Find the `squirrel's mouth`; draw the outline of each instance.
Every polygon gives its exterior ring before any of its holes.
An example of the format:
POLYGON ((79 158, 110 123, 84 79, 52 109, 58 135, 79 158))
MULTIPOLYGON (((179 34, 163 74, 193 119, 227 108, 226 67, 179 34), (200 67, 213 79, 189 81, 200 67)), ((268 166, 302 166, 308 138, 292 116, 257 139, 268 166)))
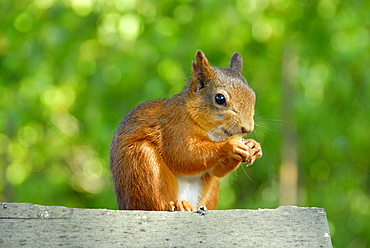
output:
POLYGON ((229 137, 231 137, 233 134, 234 136, 234 134, 225 129, 222 129, 225 135, 229 137))
POLYGON ((236 135, 238 135, 243 136, 244 134, 239 132, 235 132, 234 130, 234 132, 223 128, 221 129, 226 136, 229 137, 236 135))
POLYGON ((213 130, 209 132, 208 131, 208 135, 212 141, 224 141, 234 135, 238 134, 237 132, 233 132, 227 129, 223 128, 218 128, 213 130))
POLYGON ((230 133, 230 132, 222 128, 218 128, 218 129, 213 130, 209 132, 208 133, 209 138, 213 141, 219 142, 220 141, 224 141, 233 134, 230 133))

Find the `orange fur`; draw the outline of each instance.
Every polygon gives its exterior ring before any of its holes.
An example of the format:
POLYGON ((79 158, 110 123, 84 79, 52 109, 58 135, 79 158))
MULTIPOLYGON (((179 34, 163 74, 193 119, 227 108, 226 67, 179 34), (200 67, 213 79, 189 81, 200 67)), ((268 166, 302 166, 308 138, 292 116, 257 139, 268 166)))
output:
POLYGON ((234 54, 229 68, 222 69, 211 66, 203 53, 199 50, 196 55, 196 61, 193 65, 192 78, 180 93, 171 98, 148 101, 137 106, 124 118, 112 142, 110 155, 111 167, 119 209, 132 209, 166 211, 171 210, 194 210, 194 206, 186 199, 177 199, 180 188, 178 176, 200 176, 200 195, 196 204, 205 206, 209 209, 215 209, 218 201, 218 193, 219 179, 238 167, 241 161, 254 160, 262 155, 260 145, 255 142, 252 148, 237 140, 228 138, 235 134, 244 134, 253 130, 254 123, 253 119, 255 99, 255 94, 241 74, 242 66, 242 60, 240 54, 234 54), (225 97, 226 105, 220 105, 215 99, 215 94, 221 94, 225 97))

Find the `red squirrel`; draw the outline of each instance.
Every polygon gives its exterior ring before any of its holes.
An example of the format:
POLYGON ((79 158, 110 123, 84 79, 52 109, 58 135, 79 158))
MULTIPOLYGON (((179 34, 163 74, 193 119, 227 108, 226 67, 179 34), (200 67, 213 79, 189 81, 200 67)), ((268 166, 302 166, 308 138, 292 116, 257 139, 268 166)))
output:
POLYGON ((261 145, 252 139, 233 138, 252 132, 254 128, 254 109, 256 98, 254 91, 250 88, 242 73, 243 64, 241 55, 237 53, 233 54, 229 68, 219 68, 211 66, 203 52, 199 50, 196 54, 196 62, 192 62, 192 75, 187 84, 181 92, 168 99, 151 100, 140 104, 130 111, 121 123, 112 141, 110 153, 110 163, 118 205, 121 210, 189 211, 194 211, 196 207, 203 206, 210 210, 215 209, 218 201, 219 179, 237 168, 242 161, 252 164, 256 159, 262 156, 261 145))

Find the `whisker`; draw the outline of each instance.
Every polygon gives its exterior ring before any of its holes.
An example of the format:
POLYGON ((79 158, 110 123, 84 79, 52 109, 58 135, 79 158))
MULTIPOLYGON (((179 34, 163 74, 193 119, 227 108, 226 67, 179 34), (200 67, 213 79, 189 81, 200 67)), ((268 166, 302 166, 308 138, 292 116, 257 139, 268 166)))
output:
POLYGON ((243 168, 242 169, 244 173, 248 178, 250 181, 255 183, 256 181, 252 179, 249 175, 246 170, 247 166, 246 168, 245 163, 243 163, 239 166, 243 168))
POLYGON ((260 122, 280 122, 281 124, 282 121, 278 119, 262 119, 258 118, 257 120, 260 122))
POLYGON ((258 124, 255 125, 258 127, 266 129, 264 130, 270 130, 268 131, 274 132, 274 129, 266 125, 258 124))
POLYGON ((257 114, 259 115, 255 115, 255 118, 257 118, 263 115, 266 115, 267 114, 275 111, 280 109, 282 108, 277 108, 275 109, 274 109, 267 111, 263 113, 257 114))

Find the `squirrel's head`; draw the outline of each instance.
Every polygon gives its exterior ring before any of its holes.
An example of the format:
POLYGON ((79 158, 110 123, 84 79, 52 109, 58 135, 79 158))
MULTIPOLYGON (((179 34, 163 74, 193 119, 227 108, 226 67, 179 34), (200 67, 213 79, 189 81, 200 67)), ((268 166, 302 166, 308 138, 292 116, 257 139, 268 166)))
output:
POLYGON ((211 66, 203 52, 198 50, 196 54, 196 61, 192 65, 192 76, 189 83, 185 89, 188 92, 187 107, 188 112, 191 117, 208 135, 214 141, 222 141, 235 134, 241 135, 252 132, 254 128, 254 109, 256 98, 254 91, 249 86, 246 80, 242 75, 243 60, 240 54, 234 53, 231 59, 229 68, 219 68, 211 66))

